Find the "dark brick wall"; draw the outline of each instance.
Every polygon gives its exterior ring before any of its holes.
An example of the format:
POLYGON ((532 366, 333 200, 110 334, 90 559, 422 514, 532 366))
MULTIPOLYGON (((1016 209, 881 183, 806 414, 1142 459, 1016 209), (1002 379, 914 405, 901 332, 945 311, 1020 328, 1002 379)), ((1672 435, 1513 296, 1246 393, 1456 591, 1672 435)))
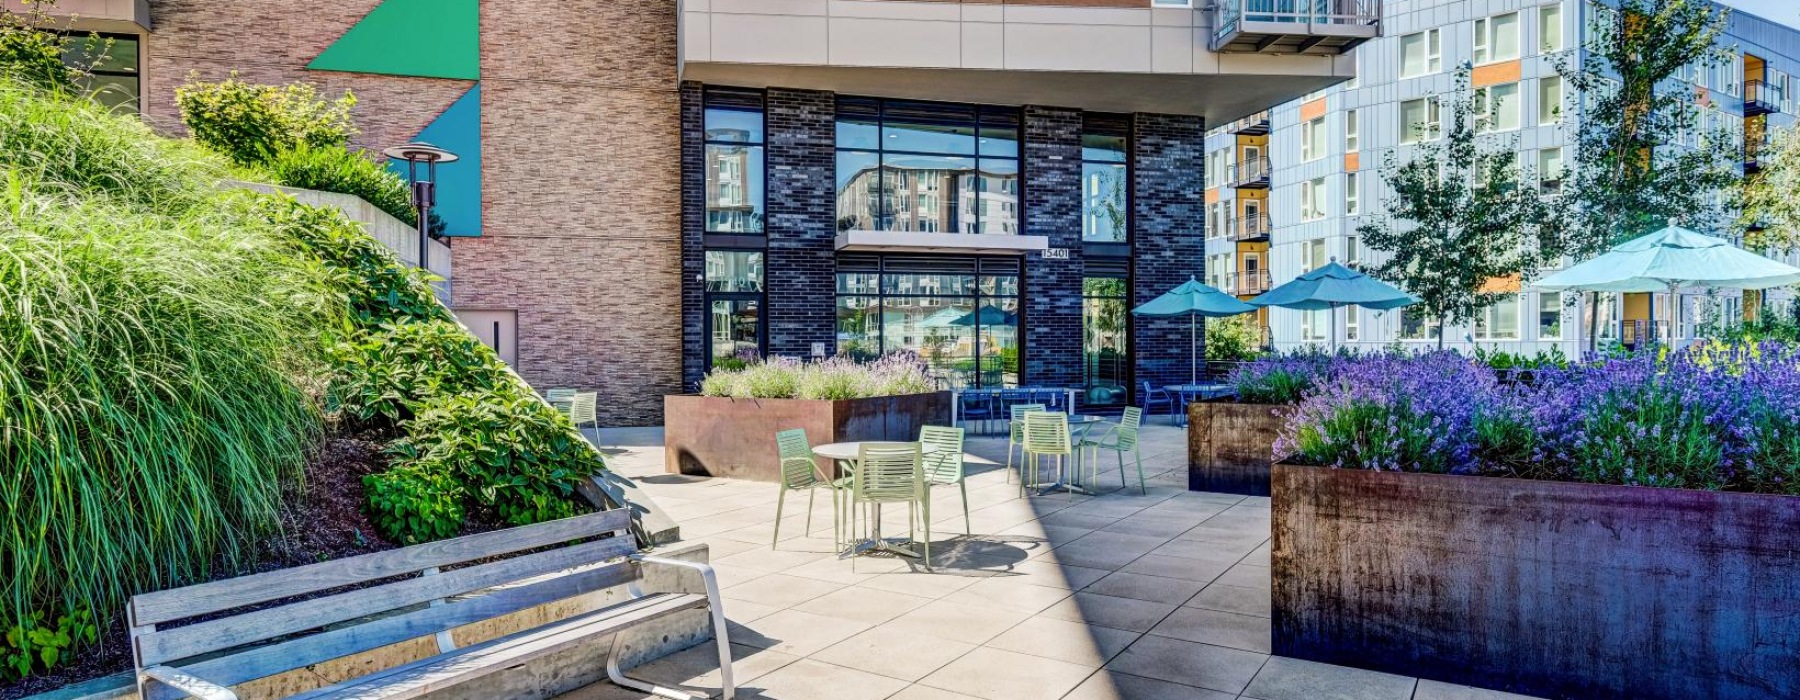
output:
MULTIPOLYGON (((1133 206, 1134 238, 1132 305, 1143 304, 1194 276, 1204 277, 1204 120, 1197 116, 1139 114, 1134 115, 1133 161, 1133 206)), ((1136 317, 1133 324, 1137 380, 1157 386, 1189 382, 1191 341, 1189 320, 1136 317)), ((1204 335, 1204 323, 1198 331, 1204 335)))
POLYGON ((831 92, 771 89, 767 93, 766 126, 768 179, 766 196, 768 249, 765 261, 769 321, 767 349, 771 356, 808 357, 814 343, 824 343, 828 355, 835 350, 835 271, 834 248, 835 226, 835 95, 831 92))
POLYGON ((705 313, 703 276, 704 271, 705 187, 703 90, 701 84, 689 81, 680 85, 681 135, 681 248, 682 380, 685 388, 693 389, 702 378, 707 350, 704 334, 705 313))
POLYGON ((1034 253, 1025 258, 1025 335, 1024 382, 1032 385, 1077 387, 1082 383, 1082 362, 1081 149, 1082 116, 1079 110, 1029 106, 1024 109, 1024 164, 1025 234, 1047 236, 1050 248, 1069 249, 1068 260, 1048 259, 1034 253))

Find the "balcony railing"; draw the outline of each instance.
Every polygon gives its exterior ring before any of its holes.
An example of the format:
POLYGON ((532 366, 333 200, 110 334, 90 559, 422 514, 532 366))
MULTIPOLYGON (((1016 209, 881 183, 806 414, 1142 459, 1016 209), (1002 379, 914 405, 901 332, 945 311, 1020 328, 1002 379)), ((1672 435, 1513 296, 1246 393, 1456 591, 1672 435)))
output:
POLYGON ((1234 239, 1241 242, 1266 241, 1270 236, 1270 224, 1269 217, 1263 214, 1259 214, 1254 216, 1241 218, 1235 221, 1234 239))
POLYGON ((1270 186, 1270 162, 1265 156, 1237 163, 1232 174, 1232 188, 1266 188, 1270 186))
POLYGON ((1213 0, 1213 34, 1211 38, 1211 50, 1224 53, 1269 53, 1335 55, 1344 53, 1365 41, 1379 36, 1382 13, 1382 0, 1213 0))
POLYGON ((1237 276, 1235 293, 1240 296, 1261 294, 1271 289, 1270 277, 1267 271, 1254 271, 1241 274, 1237 276))
POLYGON ((1761 80, 1749 80, 1744 83, 1744 116, 1749 117, 1778 112, 1783 101, 1782 90, 1778 87, 1761 80))
POLYGON ((1237 120, 1227 127, 1228 134, 1255 136, 1268 134, 1270 130, 1270 112, 1266 110, 1237 120))

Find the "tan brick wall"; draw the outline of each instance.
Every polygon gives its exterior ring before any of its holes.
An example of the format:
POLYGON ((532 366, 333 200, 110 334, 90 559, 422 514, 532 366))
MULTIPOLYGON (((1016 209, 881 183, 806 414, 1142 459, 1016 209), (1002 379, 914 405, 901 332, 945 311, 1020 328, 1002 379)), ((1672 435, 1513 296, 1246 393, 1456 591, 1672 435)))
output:
POLYGON ((660 423, 662 394, 680 391, 679 133, 674 4, 665 0, 569 0, 552 3, 482 3, 484 238, 457 241, 455 303, 459 306, 518 309, 520 373, 537 386, 568 386, 601 391, 601 421, 614 425, 660 423))
MULTIPOLYGON (((680 390, 679 134, 674 3, 664 0, 574 0, 522 3, 486 0, 481 4, 484 238, 454 241, 455 306, 518 310, 519 372, 536 386, 568 386, 601 391, 601 420, 612 425, 659 423, 663 394, 680 390)), ((173 91, 191 71, 213 80, 236 70, 252 81, 276 83, 305 79, 332 93, 348 88, 358 95, 359 144, 377 148, 410 140, 468 88, 466 81, 307 71, 303 67, 367 13, 380 0, 160 0, 151 4, 155 33, 146 41, 145 118, 166 131, 180 132, 173 91)))

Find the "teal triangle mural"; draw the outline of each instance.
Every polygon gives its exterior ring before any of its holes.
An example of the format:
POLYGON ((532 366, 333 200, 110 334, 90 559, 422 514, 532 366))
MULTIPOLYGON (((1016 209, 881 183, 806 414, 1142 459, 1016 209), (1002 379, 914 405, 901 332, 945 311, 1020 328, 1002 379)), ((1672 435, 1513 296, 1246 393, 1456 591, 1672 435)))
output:
MULTIPOLYGON (((434 210, 445 223, 445 236, 480 236, 482 232, 482 204, 480 102, 480 85, 476 84, 419 133, 415 140, 427 142, 455 153, 460 158, 455 162, 437 166, 437 203, 434 210)), ((390 161, 387 166, 405 178, 408 165, 403 161, 390 161)))
POLYGON ((479 0, 384 0, 309 64, 309 69, 407 76, 475 80, 479 78, 479 0))

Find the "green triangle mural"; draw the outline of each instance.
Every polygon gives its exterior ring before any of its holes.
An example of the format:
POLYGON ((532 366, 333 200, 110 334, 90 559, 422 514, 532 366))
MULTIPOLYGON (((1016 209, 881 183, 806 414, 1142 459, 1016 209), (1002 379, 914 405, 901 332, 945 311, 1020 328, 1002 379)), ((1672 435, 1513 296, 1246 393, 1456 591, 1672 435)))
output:
POLYGON ((309 69, 407 76, 474 80, 479 78, 479 21, 478 0, 384 0, 309 64, 309 69))

